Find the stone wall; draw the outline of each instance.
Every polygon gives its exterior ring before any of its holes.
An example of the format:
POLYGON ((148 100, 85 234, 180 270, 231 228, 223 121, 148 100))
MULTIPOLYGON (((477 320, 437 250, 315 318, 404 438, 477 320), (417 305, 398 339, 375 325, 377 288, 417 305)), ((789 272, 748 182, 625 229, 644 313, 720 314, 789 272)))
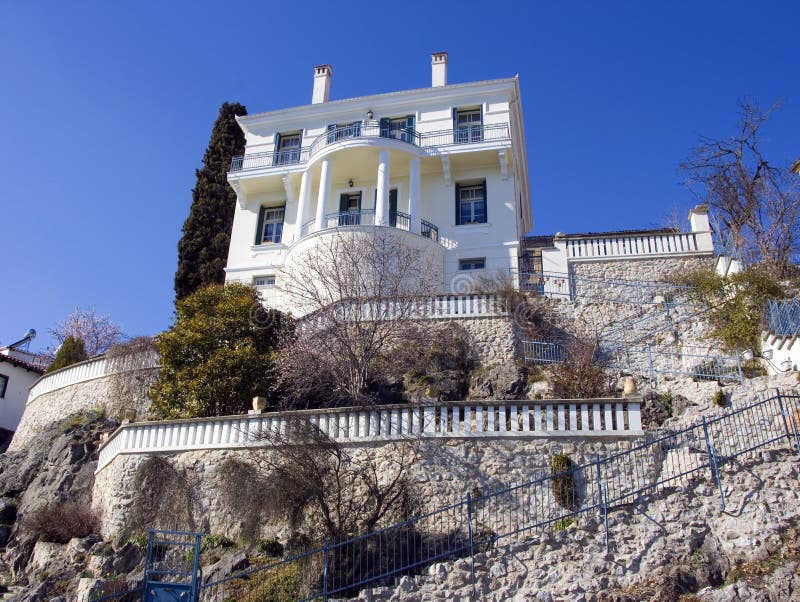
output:
POLYGON ((509 361, 513 361, 516 356, 516 341, 513 317, 492 317, 490 318, 465 318, 456 320, 456 323, 466 331, 469 337, 475 359, 482 365, 491 365, 500 364, 509 361))
POLYGON ((146 368, 128 372, 113 374, 76 383, 42 394, 29 401, 9 448, 12 451, 23 449, 31 437, 48 425, 62 420, 75 412, 104 410, 109 417, 120 417, 125 409, 134 409, 140 417, 147 414, 150 404, 147 394, 158 373, 158 368, 146 368))
POLYGON ((587 278, 620 279, 646 282, 651 281, 660 281, 671 275, 679 274, 702 268, 713 269, 715 259, 710 256, 704 256, 649 258, 627 258, 623 260, 578 261, 574 259, 570 261, 571 276, 587 278))
MULTIPOLYGON (((548 473, 552 455, 565 452, 578 464, 589 462, 598 454, 602 457, 630 448, 635 439, 601 438, 586 440, 560 438, 556 440, 484 439, 477 440, 463 439, 427 440, 398 443, 381 442, 343 446, 356 457, 373 459, 380 470, 387 459, 401 453, 419 453, 419 461, 409 470, 415 497, 421 501, 423 512, 464 500, 468 491, 479 490, 484 493, 527 482, 548 473)), ((161 455, 191 487, 192 523, 188 524, 175 523, 175 516, 154 516, 152 527, 194 529, 207 533, 223 533, 235 538, 243 538, 247 518, 234 512, 226 500, 224 480, 225 462, 234 458, 257 466, 259 457, 269 452, 262 447, 243 450, 211 450, 174 453, 161 455)), ((102 514, 104 538, 128 537, 130 533, 127 524, 136 494, 137 471, 147 456, 143 455, 119 455, 96 475, 93 493, 93 504, 102 514)), ((277 537, 285 542, 292 529, 286 520, 268 521, 261 517, 257 534, 248 533, 252 537, 277 537)), ((238 485, 242 492, 247 488, 247 483, 238 485)), ((260 505, 267 505, 269 500, 261 500, 260 505)))

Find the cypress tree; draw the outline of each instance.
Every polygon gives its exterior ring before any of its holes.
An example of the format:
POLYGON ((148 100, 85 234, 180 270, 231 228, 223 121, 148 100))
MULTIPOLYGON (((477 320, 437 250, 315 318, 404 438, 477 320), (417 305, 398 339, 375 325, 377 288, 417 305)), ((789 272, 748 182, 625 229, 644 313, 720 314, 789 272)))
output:
POLYGON ((196 171, 196 185, 192 192, 192 203, 189 214, 183 226, 182 237, 178 244, 178 265, 175 277, 175 291, 178 301, 201 287, 210 284, 220 284, 224 282, 224 267, 226 263, 236 200, 236 195, 228 183, 226 177, 232 156, 243 154, 245 146, 244 134, 236 122, 234 117, 248 114, 242 104, 224 102, 220 108, 203 161, 203 167, 196 171))
POLYGON ((53 361, 48 367, 46 372, 51 372, 88 359, 83 340, 69 335, 63 342, 59 348, 53 361))

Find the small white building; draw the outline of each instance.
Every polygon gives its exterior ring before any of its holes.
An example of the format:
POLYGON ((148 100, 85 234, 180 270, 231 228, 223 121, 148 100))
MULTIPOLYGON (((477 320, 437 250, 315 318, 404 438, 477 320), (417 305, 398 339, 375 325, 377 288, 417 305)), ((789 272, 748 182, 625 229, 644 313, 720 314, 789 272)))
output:
POLYGON ((290 309, 280 287, 282 278, 292 278, 292 257, 337 231, 384 228, 398 239, 423 248, 441 275, 441 293, 456 292, 460 275, 481 270, 499 270, 506 273, 518 267, 519 242, 532 226, 524 131, 518 78, 511 78, 447 85, 447 53, 432 54, 431 87, 427 88, 330 101, 332 70, 329 65, 315 66, 311 104, 236 118, 246 136, 245 155, 233 159, 227 179, 238 195, 226 271, 226 280, 251 283, 260 289, 269 304, 282 309, 290 309))
POLYGON ((0 429, 15 431, 25 409, 30 386, 44 373, 45 368, 41 363, 41 357, 18 348, 33 337, 27 334, 21 341, 6 347, 0 348, 0 429))

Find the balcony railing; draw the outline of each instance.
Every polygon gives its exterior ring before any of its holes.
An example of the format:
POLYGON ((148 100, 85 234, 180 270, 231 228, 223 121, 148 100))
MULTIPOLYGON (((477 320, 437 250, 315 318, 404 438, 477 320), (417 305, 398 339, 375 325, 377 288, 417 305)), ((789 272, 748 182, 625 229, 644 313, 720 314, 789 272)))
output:
POLYGON ((305 163, 314 155, 325 147, 344 140, 358 138, 390 138, 422 148, 478 143, 488 141, 506 140, 510 138, 508 123, 485 125, 471 125, 467 127, 421 133, 412 128, 395 128, 377 121, 364 121, 331 128, 316 138, 309 147, 284 151, 256 153, 233 157, 229 172, 236 172, 305 163))
MULTIPOLYGON (((305 237, 317 231, 341 227, 364 226, 375 226, 375 211, 371 209, 349 211, 330 213, 325 216, 322 229, 317 228, 316 220, 309 220, 301 226, 300 238, 305 237)), ((398 211, 389 213, 389 226, 403 230, 410 231, 411 218, 409 214, 398 211)), ((436 242, 439 242, 439 231, 436 225, 422 218, 420 235, 436 242)))

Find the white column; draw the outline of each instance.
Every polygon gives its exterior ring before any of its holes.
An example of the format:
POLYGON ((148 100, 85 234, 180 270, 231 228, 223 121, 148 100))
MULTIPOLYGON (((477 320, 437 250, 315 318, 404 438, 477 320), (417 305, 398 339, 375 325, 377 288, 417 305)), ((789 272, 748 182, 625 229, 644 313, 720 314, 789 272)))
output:
POLYGON ((322 160, 316 214, 316 231, 324 229, 325 225, 325 211, 327 199, 329 195, 328 191, 330 183, 330 159, 326 158, 322 160))
POLYGON ((379 158, 377 178, 377 194, 375 212, 375 225, 388 225, 389 223, 389 160, 389 153, 386 149, 379 151, 379 158))
POLYGON ((305 170, 302 175, 301 180, 299 197, 297 213, 295 235, 295 240, 298 240, 301 236, 301 230, 304 222, 311 190, 310 181, 310 170, 305 170))
POLYGON ((410 223, 409 227, 411 232, 417 234, 421 234, 421 228, 419 211, 420 195, 420 158, 415 156, 411 158, 410 162, 409 183, 409 207, 410 223))

